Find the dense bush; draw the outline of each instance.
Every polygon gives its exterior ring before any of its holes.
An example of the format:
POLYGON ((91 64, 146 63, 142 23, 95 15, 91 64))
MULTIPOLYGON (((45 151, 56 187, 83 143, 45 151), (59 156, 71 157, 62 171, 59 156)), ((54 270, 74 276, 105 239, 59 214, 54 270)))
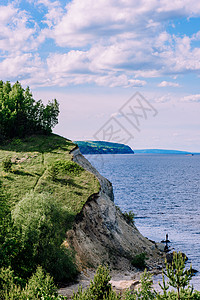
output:
POLYGON ((59 174, 64 174, 70 176, 79 176, 84 169, 76 163, 72 161, 62 160, 60 160, 48 166, 48 174, 51 179, 51 180, 55 181, 58 177, 59 174))
POLYGON ((12 164, 11 159, 10 157, 6 157, 2 162, 2 166, 4 171, 7 172, 11 172, 12 168, 12 164))
MULTIPOLYGON (((166 263, 166 269, 173 269, 173 273, 166 271, 167 283, 165 281, 164 272, 163 275, 163 285, 160 284, 162 292, 156 291, 153 287, 152 273, 151 274, 145 270, 141 277, 141 286, 136 290, 127 290, 123 293, 118 295, 112 288, 110 281, 111 278, 107 267, 101 266, 97 269, 96 274, 88 287, 83 291, 81 286, 78 291, 78 292, 73 295, 73 300, 146 300, 188 300, 188 299, 195 300, 200 300, 200 292, 196 291, 189 285, 191 271, 181 267, 183 261, 180 253, 174 255, 173 261, 171 265, 166 263), (179 294, 177 287, 177 282, 179 282, 179 294), (176 290, 170 289, 168 287, 176 287, 176 290)), ((56 300, 67 299, 66 297, 58 296, 52 277, 48 274, 40 267, 38 267, 35 273, 31 276, 26 285, 23 288, 20 283, 20 278, 16 277, 11 269, 12 268, 2 268, 0 271, 0 300, 32 300, 36 299, 47 300, 54 299, 56 300)))
POLYGON ((30 278, 27 283, 25 287, 20 286, 20 280, 14 274, 13 269, 12 271, 10 267, 6 269, 3 267, 0 271, 0 300, 34 300, 38 299, 47 300, 53 299, 56 300, 64 299, 62 297, 58 296, 57 289, 54 283, 53 279, 50 275, 45 273, 41 267, 38 267, 36 271, 30 278))
MULTIPOLYGON (((33 192, 26 195, 15 207, 12 212, 12 216, 15 227, 20 235, 20 243, 21 245, 19 254, 16 258, 19 260, 17 265, 21 265, 21 262, 26 265, 23 276, 29 276, 34 271, 36 266, 40 265, 58 281, 71 279, 76 273, 76 268, 71 254, 69 250, 65 248, 62 244, 64 240, 66 232, 68 228, 69 220, 68 222, 69 215, 51 195, 47 193, 42 193, 40 194, 33 192)), ((22 273, 23 269, 18 271, 22 273)), ((15 270, 17 270, 17 266, 15 266, 15 270)))
POLYGON ((54 164, 53 164, 49 166, 48 169, 48 174, 51 179, 51 180, 55 181, 56 180, 59 173, 59 171, 58 167, 54 164))
POLYGON ((160 284, 163 292, 159 292, 154 289, 153 286, 152 274, 151 274, 145 270, 140 279, 141 283, 139 288, 136 290, 132 290, 128 289, 122 295, 118 295, 113 291, 111 286, 109 282, 110 278, 109 273, 107 268, 101 266, 99 267, 95 276, 89 287, 83 292, 81 287, 76 295, 74 295, 73 300, 95 300, 99 299, 112 300, 116 300, 120 299, 127 300, 159 300, 163 299, 168 300, 186 300, 190 299, 195 300, 200 300, 200 292, 193 290, 189 284, 191 277, 191 268, 188 270, 185 269, 185 261, 181 253, 175 253, 173 257, 173 261, 171 265, 166 263, 166 270, 163 274, 163 285, 160 284), (177 290, 170 289, 168 288, 173 286, 177 290), (167 282, 166 284, 164 274, 165 274, 167 278, 167 282))
POLYGON ((41 100, 37 101, 33 100, 32 94, 28 86, 25 91, 21 85, 18 81, 12 86, 8 80, 5 84, 3 81, 0 81, 0 140, 16 137, 23 137, 30 134, 38 132, 46 133, 50 133, 52 129, 58 122, 59 107, 58 103, 56 99, 49 101, 45 107, 41 100))
POLYGON ((144 251, 143 253, 142 253, 135 255, 131 261, 131 264, 135 267, 140 269, 144 269, 146 267, 146 263, 145 260, 147 259, 146 254, 144 251))
POLYGON ((77 176, 81 174, 81 173, 84 169, 76 163, 72 161, 64 160, 60 160, 56 162, 55 165, 59 171, 68 175, 72 175, 77 176))
POLYGON ((96 274, 93 281, 91 281, 90 286, 84 291, 83 292, 81 287, 78 292, 79 293, 74 294, 73 299, 74 300, 101 300, 106 299, 111 300, 120 299, 113 290, 110 281, 111 277, 110 277, 108 268, 100 265, 96 272, 96 274))

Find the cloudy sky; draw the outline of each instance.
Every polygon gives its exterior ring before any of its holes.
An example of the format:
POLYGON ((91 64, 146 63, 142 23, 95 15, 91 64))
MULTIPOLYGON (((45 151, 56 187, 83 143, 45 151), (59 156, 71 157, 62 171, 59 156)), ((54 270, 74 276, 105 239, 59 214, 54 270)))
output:
POLYGON ((89 0, 54 1, 50 0, 22 0, 8 1, 0 0, 0 79, 14 82, 18 80, 22 83, 23 87, 30 86, 35 99, 42 99, 46 101, 55 97, 60 103, 60 120, 54 132, 74 140, 95 139, 102 139, 119 142, 126 142, 135 149, 146 148, 161 148, 196 151, 200 151, 200 92, 199 88, 200 64, 200 2, 196 0, 89 0))

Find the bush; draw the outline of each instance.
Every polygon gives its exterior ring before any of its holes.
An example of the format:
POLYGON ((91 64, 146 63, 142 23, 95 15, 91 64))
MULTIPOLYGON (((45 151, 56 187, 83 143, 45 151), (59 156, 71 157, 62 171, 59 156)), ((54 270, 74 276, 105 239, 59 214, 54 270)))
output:
POLYGON ((144 252, 142 253, 141 253, 137 255, 132 259, 131 264, 135 267, 140 269, 144 269, 146 266, 146 261, 145 263, 146 257, 146 253, 144 252))
POLYGON ((6 157, 3 161, 2 164, 3 170, 6 172, 11 172, 12 168, 12 164, 11 159, 10 157, 6 157))
POLYGON ((59 173, 59 170, 57 166, 55 165, 50 165, 48 168, 48 175, 50 176, 51 180, 55 181, 56 180, 59 173))
POLYGON ((38 299, 45 300, 51 300, 49 299, 60 300, 65 298, 58 296, 57 289, 54 283, 53 279, 50 275, 45 273, 41 267, 38 267, 35 273, 31 277, 25 287, 21 287, 19 278, 15 277, 13 270, 9 267, 10 268, 0 270, 0 299, 5 300, 34 300, 38 299))
POLYGON ((52 296, 56 297, 58 296, 57 291, 57 289, 54 283, 53 279, 49 274, 45 274, 45 273, 42 268, 43 267, 38 267, 36 271, 28 281, 28 283, 26 287, 25 292, 27 299, 40 299, 43 297, 48 297, 52 296))
MULTIPOLYGON (((185 261, 186 259, 184 255, 180 252, 178 253, 174 252, 173 255, 173 259, 171 264, 166 262, 166 270, 167 271, 163 270, 163 287, 160 283, 161 290, 162 289, 165 297, 166 294, 167 296, 167 291, 169 287, 168 284, 177 290, 177 299, 194 299, 190 297, 193 295, 193 290, 189 285, 189 283, 191 279, 193 274, 192 271, 192 265, 189 270, 185 269, 185 261), (168 279, 167 285, 165 282, 164 274, 168 279)), ((170 294, 172 292, 168 292, 169 296, 170 294)))
POLYGON ((1 268, 0 271, 0 299, 5 300, 16 299, 23 299, 21 298, 20 298, 21 292, 22 294, 21 288, 18 284, 18 283, 20 280, 19 278, 15 276, 13 270, 12 271, 10 267, 6 268, 1 268))
POLYGON ((78 293, 73 295, 73 300, 99 300, 104 299, 115 300, 120 299, 113 290, 111 285, 109 281, 110 281, 111 277, 110 278, 108 267, 105 267, 100 265, 97 270, 93 281, 91 281, 90 286, 84 291, 82 291, 82 287, 81 289, 80 287, 78 293))
MULTIPOLYGON (((48 193, 43 193, 39 194, 35 192, 29 193, 17 204, 12 212, 12 217, 14 222, 14 226, 18 229, 19 234, 21 234, 21 248, 17 257, 19 267, 21 263, 27 265, 23 275, 27 277, 34 271, 36 266, 40 265, 53 276, 55 280, 59 281, 72 279, 76 274, 76 267, 71 252, 62 245, 65 238, 65 234, 68 228, 69 222, 71 218, 67 211, 63 209, 59 203, 48 193)), ((20 270, 21 273, 24 270, 20 270)), ((17 264, 15 269, 17 269, 17 264)))
POLYGON ((17 138, 14 138, 11 143, 11 145, 15 145, 13 146, 18 145, 22 145, 22 143, 21 139, 17 138))
POLYGON ((65 174, 70 175, 79 176, 84 169, 76 163, 72 161, 62 160, 61 160, 57 162, 56 161, 55 165, 60 171, 61 172, 65 174))
POLYGON ((140 278, 141 282, 141 286, 137 291, 127 290, 125 293, 125 300, 138 300, 142 299, 147 300, 156 299, 156 293, 153 288, 153 286, 152 275, 145 270, 143 274, 142 274, 140 278))
POLYGON ((124 218, 128 224, 134 224, 134 219, 135 215, 132 211, 126 212, 126 211, 122 213, 122 214, 124 218))

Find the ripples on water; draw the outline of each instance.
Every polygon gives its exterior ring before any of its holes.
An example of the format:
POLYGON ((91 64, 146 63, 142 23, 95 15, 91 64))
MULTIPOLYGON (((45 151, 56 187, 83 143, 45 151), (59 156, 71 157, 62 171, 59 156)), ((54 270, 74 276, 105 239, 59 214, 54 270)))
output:
MULTIPOLYGON (((172 245, 175 249, 184 252, 190 258, 188 263, 192 262, 192 267, 200 271, 200 168, 200 155, 189 156, 183 155, 164 155, 130 154, 128 155, 101 155, 101 160, 95 155, 86 156, 99 172, 111 181, 114 189, 115 203, 124 211, 132 210, 136 214, 135 223, 142 234, 147 237, 158 242, 165 238, 167 232, 172 245)), ((200 272, 192 280, 194 288, 200 290, 200 272)))

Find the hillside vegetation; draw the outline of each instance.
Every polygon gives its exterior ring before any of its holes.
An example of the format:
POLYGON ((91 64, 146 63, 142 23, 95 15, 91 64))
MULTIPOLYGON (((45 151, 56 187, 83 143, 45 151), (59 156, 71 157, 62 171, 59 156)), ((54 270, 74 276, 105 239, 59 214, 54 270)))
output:
POLYGON ((21 200, 26 193, 30 191, 34 191, 39 193, 44 192, 50 193, 60 204, 65 206, 68 211, 74 216, 81 210, 83 205, 91 194, 98 192, 99 188, 99 184, 96 178, 91 174, 83 169, 80 168, 78 173, 66 170, 71 166, 66 163, 71 162, 72 158, 70 151, 76 146, 70 141, 57 135, 52 134, 50 135, 37 135, 25 138, 26 139, 15 139, 6 145, 0 147, 0 163, 1 167, 0 178, 3 187, 9 195, 11 207, 16 203, 21 200), (3 170, 2 163, 6 157, 10 157, 12 162, 12 172, 6 172, 3 170), (54 165, 60 170, 54 180, 52 180, 48 170, 54 165))
POLYGON ((67 248, 66 237, 66 231, 72 227, 75 216, 79 213, 89 197, 94 193, 98 193, 100 186, 96 177, 72 161, 72 156, 70 152, 75 146, 72 142, 62 137, 52 134, 48 135, 35 135, 21 139, 17 138, 0 146, 0 243, 0 251, 1 255, 0 266, 0 289, 2 288, 1 273, 12 274, 23 287, 26 282, 36 271, 38 265, 42 267, 45 272, 49 272, 57 282, 72 280, 77 273, 73 252, 67 248), (5 169, 6 162, 9 162, 10 168, 5 169))
POLYGON ((49 101, 47 105, 42 104, 42 100, 35 101, 28 86, 25 90, 18 81, 12 85, 8 82, 0 81, 0 299, 16 299, 11 296, 13 286, 14 290, 18 285, 23 288, 31 279, 40 277, 39 281, 48 279, 45 275, 47 271, 56 282, 72 280, 77 274, 75 255, 66 242, 66 232, 72 227, 75 217, 79 213, 90 196, 99 191, 100 185, 95 176, 85 170, 73 161, 70 152, 76 145, 64 138, 51 133, 54 126, 58 123, 59 105, 56 99, 49 101))

